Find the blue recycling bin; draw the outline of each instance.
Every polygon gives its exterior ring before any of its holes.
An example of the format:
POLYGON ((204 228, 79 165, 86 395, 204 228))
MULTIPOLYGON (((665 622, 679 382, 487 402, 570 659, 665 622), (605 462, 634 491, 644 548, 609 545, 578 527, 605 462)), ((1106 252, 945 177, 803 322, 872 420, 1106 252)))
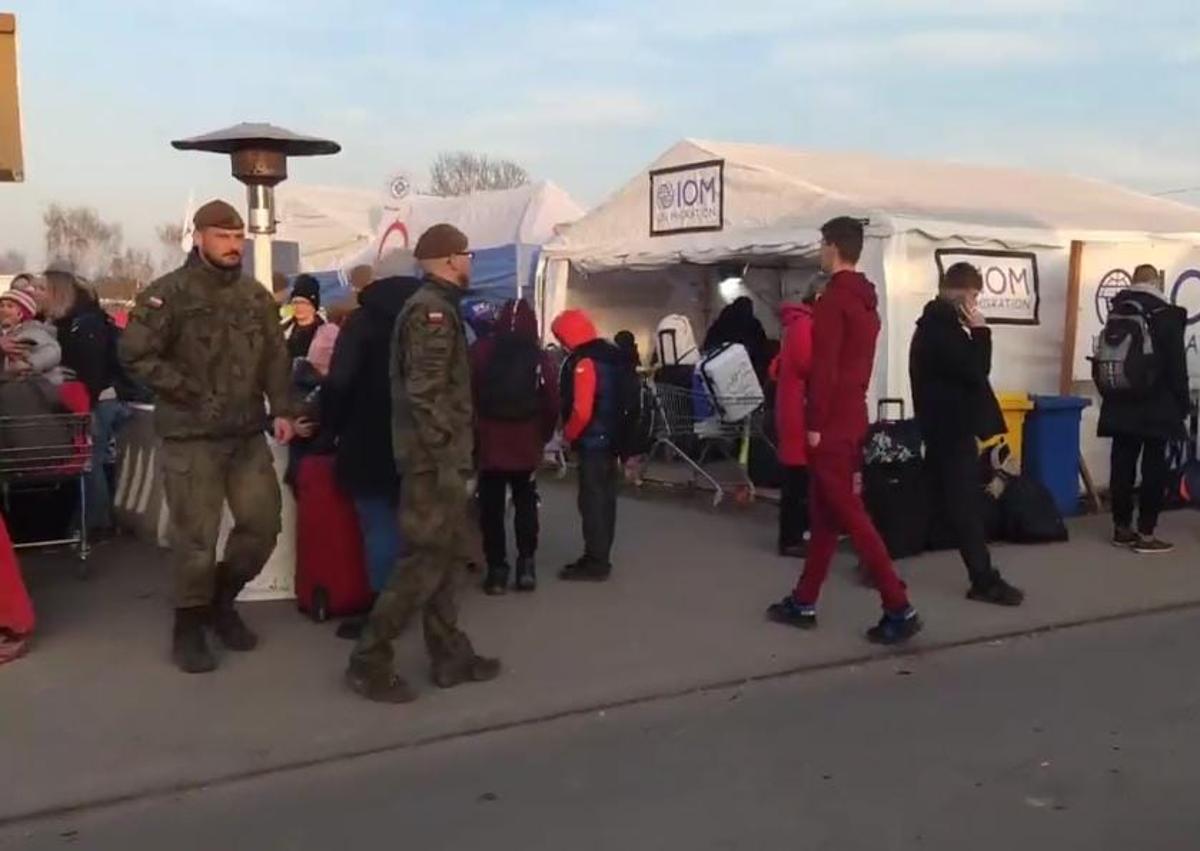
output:
POLYGON ((1079 471, 1081 418, 1083 409, 1091 405, 1091 399, 1071 396, 1045 396, 1033 395, 1034 408, 1025 419, 1023 438, 1023 473, 1042 483, 1051 494, 1061 514, 1065 517, 1080 514, 1079 471))

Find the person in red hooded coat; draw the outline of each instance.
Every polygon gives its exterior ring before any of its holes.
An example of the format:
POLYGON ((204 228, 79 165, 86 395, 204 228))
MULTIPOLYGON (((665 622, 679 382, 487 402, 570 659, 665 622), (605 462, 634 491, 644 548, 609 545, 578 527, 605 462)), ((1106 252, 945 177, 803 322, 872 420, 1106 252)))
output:
POLYGON ((880 622, 866 633, 871 642, 896 645, 918 634, 922 624, 893 565, 885 545, 866 510, 854 483, 861 470, 863 444, 868 426, 866 397, 871 377, 880 322, 874 285, 856 269, 864 244, 864 227, 860 220, 840 216, 822 226, 821 268, 832 276, 814 310, 812 367, 808 384, 807 441, 809 451, 811 536, 804 572, 792 593, 768 609, 768 617, 777 622, 808 629, 816 627, 816 604, 836 550, 840 531, 846 531, 881 595, 884 612, 880 622))
POLYGON ((809 529, 808 510, 808 453, 805 409, 808 379, 812 364, 812 303, 806 299, 806 303, 785 303, 781 309, 781 322, 784 329, 780 353, 772 365, 772 373, 777 383, 775 414, 779 462, 783 470, 779 518, 778 548, 780 555, 788 557, 805 557, 805 535, 809 529))
POLYGON ((475 342, 470 351, 474 400, 477 413, 476 436, 481 528, 487 567, 484 589, 490 596, 506 592, 510 575, 505 529, 505 506, 507 493, 511 489, 515 513, 514 524, 517 552, 515 586, 518 591, 533 591, 536 587, 535 556, 538 540, 538 498, 534 474, 542 459, 545 445, 553 436, 559 413, 557 378, 551 358, 540 348, 537 321, 531 306, 523 300, 506 301, 491 334, 475 342))

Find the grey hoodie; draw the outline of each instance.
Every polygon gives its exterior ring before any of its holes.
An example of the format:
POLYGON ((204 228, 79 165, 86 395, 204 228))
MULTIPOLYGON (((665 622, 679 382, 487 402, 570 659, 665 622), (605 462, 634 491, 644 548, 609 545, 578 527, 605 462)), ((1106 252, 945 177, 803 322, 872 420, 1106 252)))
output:
MULTIPOLYGON (((62 384, 61 351, 55 328, 37 320, 28 320, 12 328, 0 330, 0 336, 17 340, 29 345, 28 361, 32 374, 43 376, 53 384, 62 384)), ((6 357, 4 366, 6 372, 13 366, 6 357)))

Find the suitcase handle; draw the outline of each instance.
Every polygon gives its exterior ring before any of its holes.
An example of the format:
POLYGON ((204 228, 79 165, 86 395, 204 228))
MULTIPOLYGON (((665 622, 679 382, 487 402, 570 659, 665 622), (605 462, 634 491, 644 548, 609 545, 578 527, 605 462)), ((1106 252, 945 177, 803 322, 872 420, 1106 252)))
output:
POLYGON ((882 422, 892 422, 903 421, 906 417, 906 408, 904 399, 896 397, 887 397, 878 399, 877 406, 877 421, 882 422), (898 407, 900 414, 898 419, 890 419, 885 416, 885 409, 889 407, 898 407))

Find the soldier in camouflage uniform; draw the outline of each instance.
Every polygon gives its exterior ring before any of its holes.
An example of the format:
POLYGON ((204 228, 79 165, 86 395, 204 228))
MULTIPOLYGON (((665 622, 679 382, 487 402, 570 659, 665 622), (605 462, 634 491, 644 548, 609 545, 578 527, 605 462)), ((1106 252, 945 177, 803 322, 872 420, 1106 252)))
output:
POLYGON ((268 421, 264 399, 269 400, 275 437, 286 444, 292 437, 289 361, 274 300, 263 286, 240 272, 245 227, 235 208, 216 200, 200 208, 195 215, 195 247, 181 268, 159 279, 140 293, 120 343, 120 359, 132 377, 154 390, 156 430, 163 442, 165 487, 175 559, 173 657, 179 667, 190 674, 212 671, 217 663, 206 642, 205 629, 210 626, 225 646, 234 651, 250 651, 258 641, 234 608, 234 600, 245 585, 260 572, 273 551, 281 526, 281 493, 264 431, 268 421), (214 556, 225 501, 236 521, 220 564, 214 556))
POLYGON ((369 699, 399 704, 416 698, 411 687, 394 673, 392 643, 420 611, 435 684, 445 689, 465 682, 491 680, 499 674, 499 661, 477 656, 467 636, 457 628, 457 593, 465 563, 461 542, 467 534, 467 483, 472 467, 473 433, 472 395, 465 335, 458 307, 469 280, 471 259, 466 236, 450 225, 436 225, 421 236, 414 251, 425 273, 424 285, 408 301, 397 320, 392 346, 393 446, 401 479, 400 523, 411 554, 399 563, 375 605, 350 661, 346 679, 351 688, 369 699))

